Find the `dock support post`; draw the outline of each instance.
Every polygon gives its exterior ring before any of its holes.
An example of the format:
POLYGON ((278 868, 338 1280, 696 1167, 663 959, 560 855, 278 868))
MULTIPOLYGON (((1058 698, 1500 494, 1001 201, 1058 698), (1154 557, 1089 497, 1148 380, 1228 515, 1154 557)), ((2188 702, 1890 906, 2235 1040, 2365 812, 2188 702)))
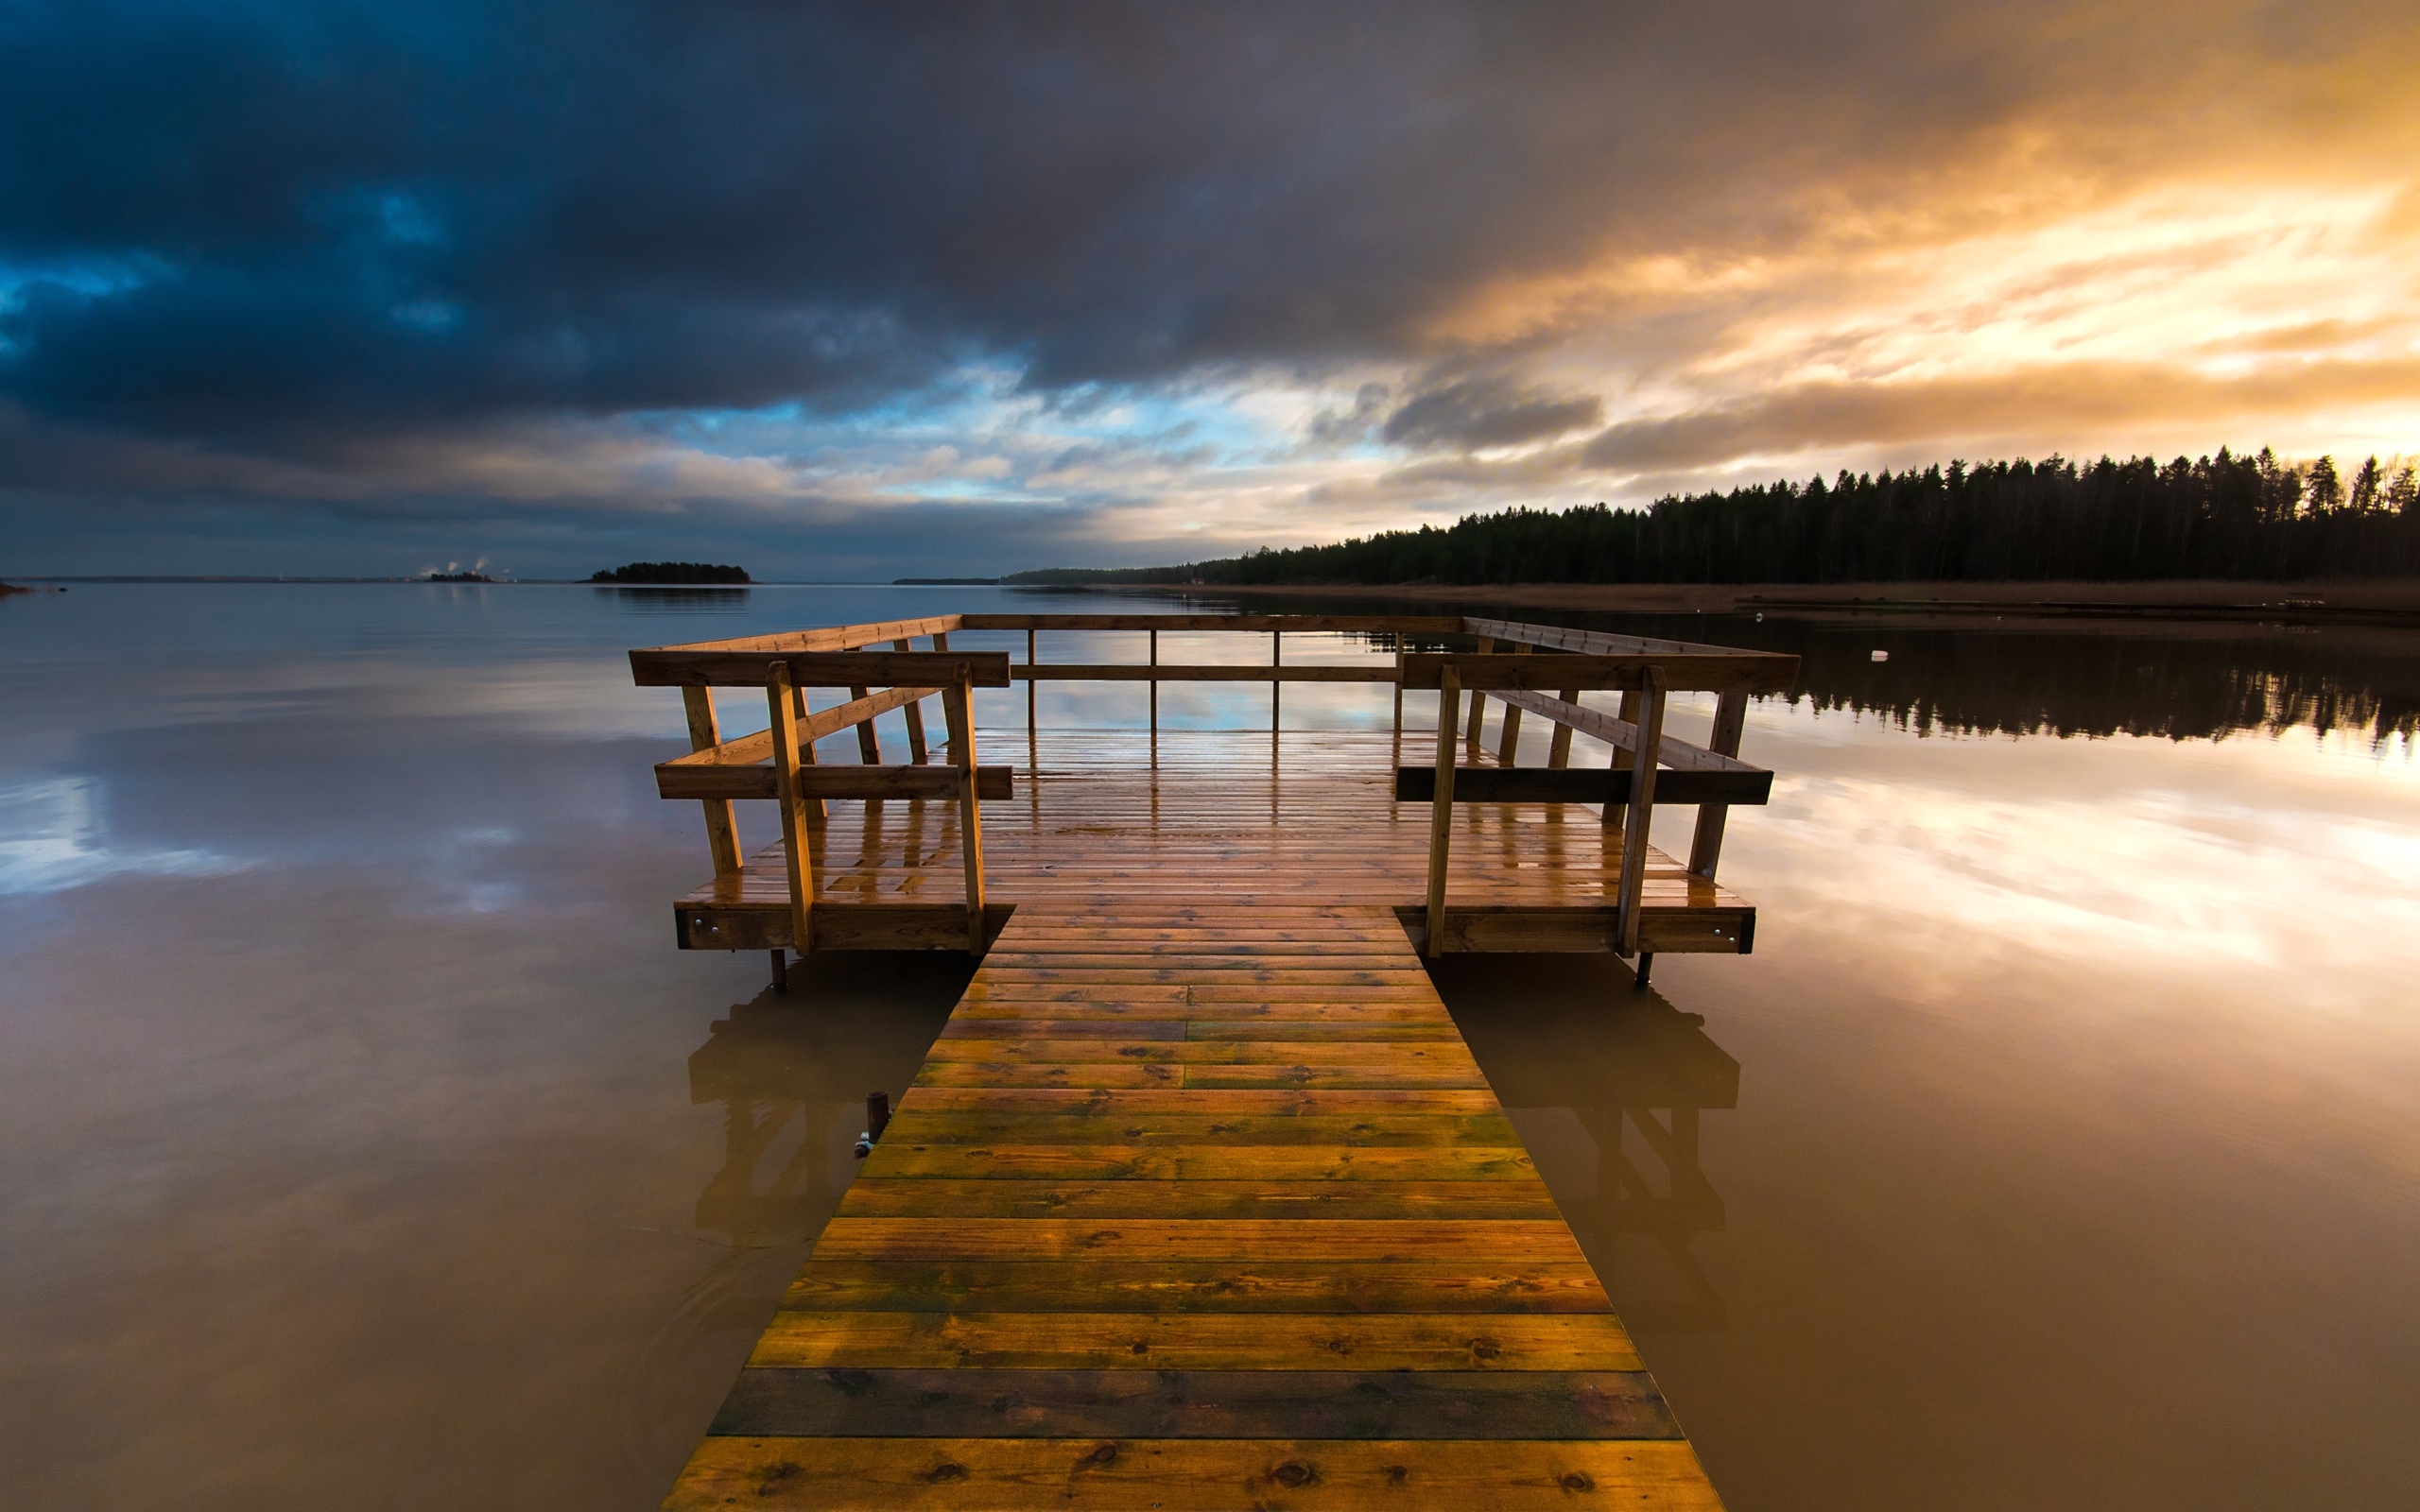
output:
POLYGON ((814 858, 811 848, 812 826, 805 821, 797 789, 801 763, 797 713, 788 663, 775 662, 767 683, 777 799, 791 901, 792 946, 804 956, 812 945, 811 909, 814 882, 814 858))
MULTIPOLYGON (((1038 778, 1038 679, 1033 671, 1037 661, 1038 634, 1036 629, 1028 627, 1027 631, 1026 661, 1028 670, 1027 681, 1028 698, 1028 768, 1038 778)), ((969 725, 971 744, 971 713, 969 725)))
MULTIPOLYGON (((929 757, 920 698, 905 706, 904 712, 912 763, 918 765, 928 764, 929 757)), ((898 639, 893 642, 893 650, 904 652, 912 651, 912 639, 898 639)))
MULTIPOLYGON (((1522 715, 1521 708, 1508 702, 1504 709, 1498 752, 1498 765, 1507 767, 1517 765, 1518 735, 1522 715)), ((1523 642, 1517 645, 1515 654, 1523 655, 1534 654, 1535 646, 1523 642)))
POLYGON ((1403 679, 1405 653, 1399 644, 1395 659, 1395 674, 1393 685, 1393 734, 1398 763, 1403 731, 1403 679))
MULTIPOLYGON (((736 835, 733 805, 729 799, 707 799, 701 801, 713 868, 717 877, 736 875, 743 866, 736 835)), ((710 687, 685 685, 681 689, 693 750, 706 750, 721 743, 710 687)))
MULTIPOLYGON (((1633 726, 1634 734, 1639 718, 1640 696, 1636 689, 1624 689, 1617 713, 1619 719, 1633 726)), ((1610 754, 1610 766, 1615 769, 1625 769, 1636 764, 1634 751, 1616 746, 1610 754)), ((1608 803, 1601 812, 1604 828, 1611 829, 1623 822, 1624 810, 1619 806, 1608 803)))
MULTIPOLYGON (((881 765, 881 757, 878 733, 873 720, 860 721, 856 727, 861 760, 866 765, 881 765)), ((851 700, 865 699, 870 695, 870 688, 854 686, 849 689, 851 700)))
MULTIPOLYGON (((1727 816, 1728 804, 1705 804, 1699 807, 1688 868, 1691 877, 1711 881, 1716 877, 1727 816)), ((1741 744, 1748 696, 1738 691, 1720 694, 1707 748, 1720 755, 1736 758, 1741 744)))
MULTIPOLYGON (((1154 677, 1149 680, 1150 746, 1151 763, 1156 767, 1159 726, 1157 711, 1158 699, 1158 679, 1154 677)), ((1156 668, 1159 662, 1159 631, 1153 629, 1149 632, 1149 664, 1156 668)))
POLYGON ((1426 903, 1427 922, 1423 953, 1433 958, 1443 954, 1447 876, 1452 823, 1452 796, 1457 755, 1456 739, 1461 689, 1458 669, 1448 661, 1441 675, 1434 794, 1432 799, 1432 825, 1426 903))
POLYGON ((1635 990, 1644 990, 1649 987, 1653 958, 1652 953, 1642 951, 1638 955, 1634 987, 1635 990))
MULTIPOLYGON (((1562 769, 1568 768, 1573 731, 1571 726, 1558 722, 1555 727, 1548 752, 1547 765, 1549 768, 1562 769)), ((1580 696, 1579 690, 1568 689, 1558 692, 1558 697, 1565 703, 1578 704, 1580 696)))
POLYGON ((1619 954, 1628 956, 1639 954, 1641 901, 1662 730, 1666 705, 1665 678, 1661 667, 1650 664, 1641 675, 1642 716, 1637 725, 1637 747, 1624 830, 1618 900, 1619 954))
POLYGON ((770 951, 770 985, 773 991, 786 994, 787 989, 787 950, 777 948, 770 951))
POLYGON ((979 957, 984 951, 986 916, 975 744, 971 714, 971 682, 962 676, 943 692, 944 711, 955 762, 959 771, 959 801, 967 917, 968 951, 979 957))
MULTIPOLYGON (((1271 683, 1271 730, 1273 742, 1279 729, 1281 680, 1272 675, 1271 683)), ((1272 631, 1272 669, 1282 665, 1282 631, 1272 631)))
MULTIPOLYGON (((1482 730, 1486 696, 1483 691, 1474 690, 1472 694, 1468 729, 1464 738, 1473 745, 1479 741, 1482 730)), ((1494 653, 1495 642, 1493 637, 1480 636, 1478 640, 1478 653, 1483 655, 1494 653)))

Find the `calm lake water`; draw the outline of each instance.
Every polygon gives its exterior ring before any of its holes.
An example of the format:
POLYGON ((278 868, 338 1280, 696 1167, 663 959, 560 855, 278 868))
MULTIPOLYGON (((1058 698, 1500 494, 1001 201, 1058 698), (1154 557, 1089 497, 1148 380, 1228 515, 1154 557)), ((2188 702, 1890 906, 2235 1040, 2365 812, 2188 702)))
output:
MULTIPOLYGON (((968 970, 954 956, 817 958, 788 1000, 763 995, 763 957, 676 952, 666 904, 706 869, 696 807, 655 799, 648 766, 683 746, 678 698, 628 685, 626 647, 1032 600, 984 590, 795 589, 669 595, 546 587, 83 585, 0 605, 0 1502, 27 1507, 649 1508, 662 1494, 848 1178, 863 1093, 904 1089, 968 970)), ((1801 651, 1806 696, 1755 707, 1743 754, 1780 772, 1771 808, 1734 813, 1723 877, 1762 907, 1754 956, 1663 958, 1645 996, 1607 959, 1449 960, 1440 984, 1732 1507, 2395 1507, 2420 1503, 2420 640, 2365 633, 2098 634, 1996 624, 1947 630, 1696 620, 1691 634, 1801 651), (1701 1156, 1668 1166, 1637 1119, 1697 1118, 1701 1156)), ((1288 724, 1384 723, 1383 694, 1288 692, 1288 724)), ((1139 696, 1052 689, 1043 722, 1134 720, 1139 696)), ((1207 691, 1171 721, 1265 718, 1266 692, 1207 691)), ((1017 723, 1022 692, 982 705, 987 728, 1017 723)))

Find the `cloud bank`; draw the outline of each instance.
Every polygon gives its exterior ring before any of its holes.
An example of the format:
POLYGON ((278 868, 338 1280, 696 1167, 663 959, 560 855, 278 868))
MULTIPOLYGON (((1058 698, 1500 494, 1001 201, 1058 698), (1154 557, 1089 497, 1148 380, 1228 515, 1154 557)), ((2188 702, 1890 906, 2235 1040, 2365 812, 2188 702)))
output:
POLYGON ((428 557, 491 557, 532 576, 713 547, 769 575, 869 576, 1145 559, 1311 541, 1517 502, 1553 505, 1992 451, 2420 450, 2420 94, 2414 14, 2384 4, 1949 4, 1011 6, 84 4, 0 9, 0 570, 407 571, 428 557))

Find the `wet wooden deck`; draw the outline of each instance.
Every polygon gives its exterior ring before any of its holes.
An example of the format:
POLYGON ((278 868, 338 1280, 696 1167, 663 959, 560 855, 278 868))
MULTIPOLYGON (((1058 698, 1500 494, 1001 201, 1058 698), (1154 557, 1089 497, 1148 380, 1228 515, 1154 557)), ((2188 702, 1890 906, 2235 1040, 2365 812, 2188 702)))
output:
MULTIPOLYGON (((1415 954, 1393 893, 1392 842, 1335 854, 1324 842, 1386 807, 1342 777, 1273 784, 1260 813, 1235 808, 1242 770, 1223 767, 1218 801, 1200 782, 1125 783, 1046 765, 1023 844, 996 850, 1001 893, 1025 888, 919 1074, 666 1503, 667 1507, 931 1508, 1713 1507, 1719 1501, 1415 954), (1098 827, 1066 825, 1055 804, 1098 782, 1098 827)), ((822 886, 908 889, 922 868, 835 867, 822 886)), ((1592 815, 1567 837, 1583 859, 1602 845, 1592 815)), ((986 806, 987 834, 1011 830, 1014 803, 986 806)), ((1594 859, 1563 885, 1586 895, 1594 859)))
MULTIPOLYGON (((1394 799, 1397 763, 1428 760, 1434 735, 1415 730, 1398 743, 1389 731, 1161 731, 1156 738, 1136 730, 1044 730, 1035 742, 1014 730, 977 733, 981 760, 1015 764, 1015 797, 981 805, 987 899, 997 925, 1017 906, 1321 902, 1402 910, 1418 941, 1430 850, 1431 805, 1394 799)), ((1623 830, 1601 824, 1597 808, 1578 804, 1464 803, 1456 806, 1446 950, 1606 950, 1615 927, 1623 830)), ((965 892, 957 805, 942 800, 834 803, 814 873, 817 948, 963 946, 965 892)), ((792 944, 786 855, 778 842, 678 901, 675 925, 684 947, 765 949, 792 944)), ((1754 907, 1659 850, 1651 850, 1641 902, 1642 949, 1653 953, 1743 953, 1754 947, 1754 907)), ((1486 742, 1464 742, 1467 766, 1496 765, 1486 742)))

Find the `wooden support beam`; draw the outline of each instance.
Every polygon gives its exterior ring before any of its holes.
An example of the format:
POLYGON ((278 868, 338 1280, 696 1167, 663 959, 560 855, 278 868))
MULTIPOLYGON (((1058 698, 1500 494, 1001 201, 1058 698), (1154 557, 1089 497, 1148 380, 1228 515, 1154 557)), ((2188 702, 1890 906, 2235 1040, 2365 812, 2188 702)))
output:
POLYGON ((1393 633, 1444 635, 1461 633, 1466 621, 1461 616, 1295 614, 1258 615, 1247 614, 968 614, 952 617, 948 629, 1008 631, 1030 629, 1071 630, 1139 630, 1242 632, 1292 631, 1302 632, 1393 633))
MULTIPOLYGON (((1158 733, 1158 692, 1159 680, 1155 674, 1150 680, 1150 724, 1153 753, 1155 760, 1158 733)), ((1155 669, 1159 663, 1159 630, 1153 627, 1149 633, 1149 664, 1155 669)))
POLYGON ((712 651, 833 651, 851 650, 883 642, 945 632, 959 627, 959 615, 943 615, 912 620, 825 627, 653 648, 657 650, 700 652, 712 651))
MULTIPOLYGON (((1568 699, 1552 698, 1541 694, 1509 691, 1501 695, 1506 702, 1604 741, 1625 755, 1634 747, 1638 737, 1635 723, 1636 689, 1625 691, 1624 705, 1634 717, 1625 718, 1608 714, 1568 699)), ((1734 758, 1667 735, 1660 744, 1661 765, 1673 770, 1740 771, 1760 770, 1734 758)), ((1630 765, 1626 758, 1616 765, 1630 765)))
MULTIPOLYGON (((906 705, 905 720, 908 737, 911 762, 919 765, 927 764, 929 757, 920 701, 912 700, 906 705)), ((912 639, 894 640, 892 649, 905 653, 913 649, 912 639)))
POLYGON ((1662 668, 1651 664, 1642 670, 1639 690, 1642 699, 1638 742, 1620 860, 1620 881, 1616 902, 1621 917, 1619 954, 1630 957, 1640 950, 1640 912, 1654 794, 1658 779, 1659 748, 1668 696, 1662 668))
MULTIPOLYGON (((728 799, 701 799, 701 803, 712 862, 716 876, 736 875, 741 869, 742 860, 732 805, 728 799)), ((684 687, 682 691, 689 736, 694 752, 716 750, 721 744, 710 689, 702 687, 684 687)))
POLYGON ((776 662, 771 669, 767 688, 773 764, 790 895, 793 938, 802 954, 812 942, 811 912, 814 884, 814 858, 811 847, 811 828, 804 819, 798 784, 802 765, 797 713, 786 665, 776 662))
POLYGON ((962 681, 943 691, 944 709, 954 764, 960 777, 960 807, 968 952, 980 956, 986 946, 983 866, 978 786, 971 702, 972 684, 962 681))
POLYGON ((1294 664, 1273 667, 1266 664, 1099 663, 1046 663, 1033 666, 1014 662, 1009 671, 1012 680, 1108 681, 1262 681, 1380 683, 1394 679, 1393 670, 1383 664, 1294 664))
MULTIPOLYGON (((869 717, 858 722, 856 726, 861 761, 870 765, 880 765, 881 758, 878 733, 873 718, 869 717)), ((869 696, 869 689, 859 686, 849 689, 852 702, 866 700, 869 696)))
MULTIPOLYGON (((1635 768, 1607 769, 1495 767, 1464 768, 1455 778, 1454 801, 1464 803, 1604 803, 1618 811, 1631 800, 1635 768)), ((1659 773, 1653 801, 1668 805, 1762 804, 1769 801, 1772 774, 1756 768, 1737 771, 1676 771, 1668 768, 1659 773)), ((1430 766, 1404 765, 1397 767, 1393 795, 1396 801, 1420 802, 1434 800, 1434 772, 1430 766)))
POLYGON ((1757 692, 1772 679, 1771 658, 1758 653, 1740 652, 1718 654, 1560 655, 1556 656, 1415 654, 1406 658, 1405 679, 1407 687, 1435 687, 1443 665, 1453 662, 1464 689, 1526 690, 1619 688, 1634 686, 1643 668, 1659 667, 1668 691, 1757 692))
MULTIPOLYGON (((1549 748, 1547 765, 1551 768, 1561 769, 1568 766, 1574 726, 1565 719, 1554 719, 1555 727, 1549 748)), ((1557 700, 1579 710, 1579 689, 1565 689, 1559 692, 1557 700)))
POLYGON ((1003 653, 958 652, 838 651, 834 652, 689 650, 682 647, 630 652, 635 684, 642 686, 766 686, 773 664, 784 664, 793 687, 884 686, 938 689, 961 680, 987 687, 1010 687, 1009 658, 1003 653))
POLYGON ((1393 735, 1398 747, 1398 756, 1403 729, 1403 689, 1402 674, 1404 651, 1399 647, 1395 657, 1392 695, 1393 710, 1393 735))
MULTIPOLYGON (((1727 805, 1710 801, 1699 809, 1688 867, 1691 875, 1711 881, 1716 876, 1727 816, 1727 805)), ((1748 696, 1742 693, 1729 693, 1720 696, 1708 746, 1710 753, 1737 759, 1744 728, 1748 696)))
MULTIPOLYGON (((1462 676, 1458 665, 1458 679, 1469 684, 1473 688, 1468 730, 1464 738, 1474 745, 1479 740, 1483 725, 1483 713, 1486 700, 1483 693, 1478 691, 1487 684, 1473 681, 1462 676)), ((1483 656, 1494 652, 1495 642, 1491 637, 1481 636, 1478 642, 1478 652, 1483 656)))
POLYGON ((1456 739, 1459 712, 1460 685, 1454 668, 1446 666, 1440 680, 1440 703, 1432 792, 1434 797, 1426 900, 1427 921, 1426 953, 1433 957, 1442 951, 1443 942, 1454 785, 1458 752, 1456 739))
MULTIPOLYGON (((1634 765, 1640 699, 1637 689, 1628 689, 1623 692, 1616 722, 1631 733, 1630 740, 1614 742, 1609 761, 1610 769, 1626 770, 1634 765)), ((1612 830, 1624 822, 1624 812, 1621 807, 1609 804, 1602 809, 1601 819, 1603 829, 1612 830)))
MULTIPOLYGON (((1516 765, 1522 708, 1508 699, 1502 718, 1502 726, 1498 750, 1498 762, 1501 766, 1516 765)), ((1518 645, 1516 654, 1524 655, 1533 654, 1535 647, 1523 644, 1518 645)))
POLYGON ((1282 631, 1271 630, 1272 652, 1270 686, 1271 690, 1271 730, 1274 736, 1280 727, 1280 702, 1282 680, 1278 674, 1282 668, 1282 631))

